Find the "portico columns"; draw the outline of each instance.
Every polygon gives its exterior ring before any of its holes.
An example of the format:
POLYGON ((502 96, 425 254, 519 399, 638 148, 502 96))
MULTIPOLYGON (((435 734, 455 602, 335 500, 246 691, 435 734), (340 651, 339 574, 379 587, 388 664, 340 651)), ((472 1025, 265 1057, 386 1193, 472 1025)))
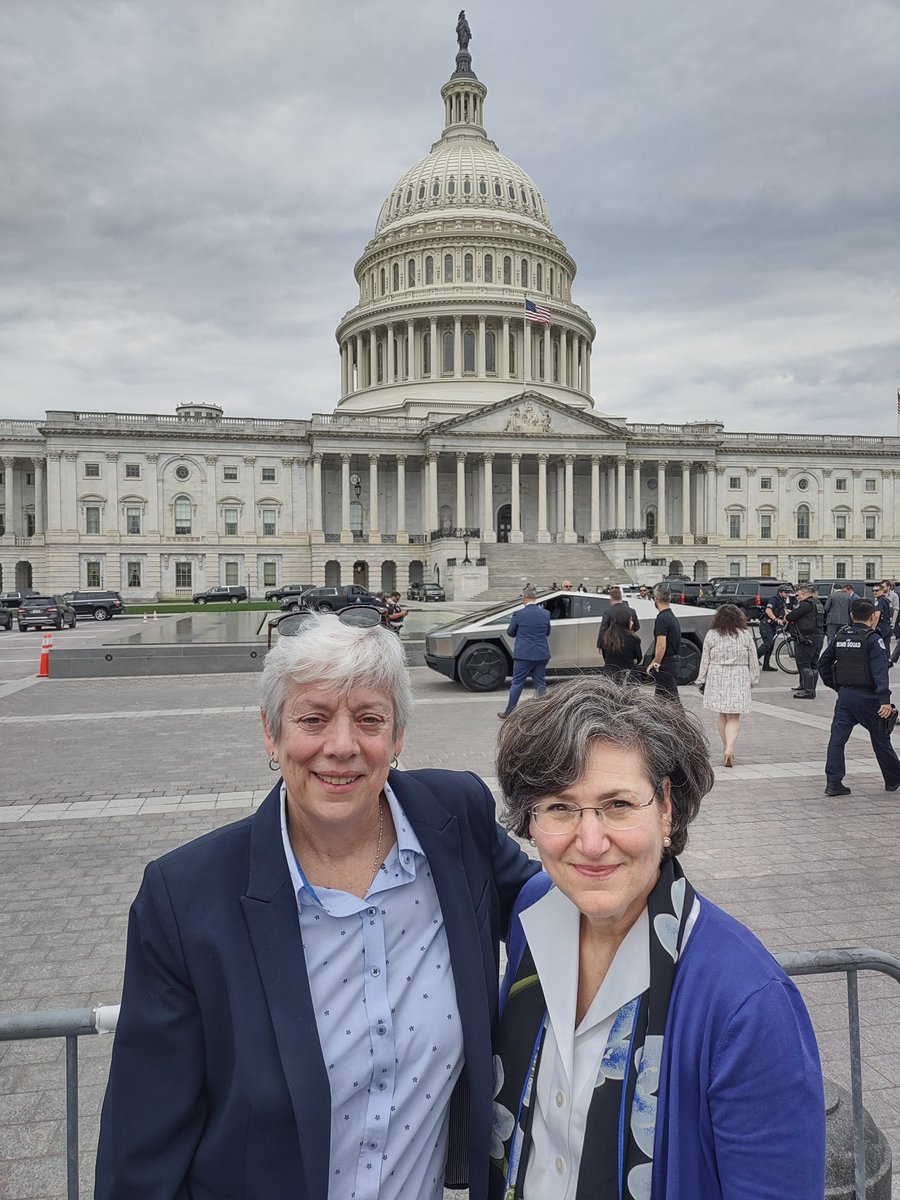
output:
POLYGON ((369 387, 375 386, 378 380, 377 371, 377 336, 374 326, 369 333, 369 387))
MULTIPOLYGON (((147 455, 148 468, 147 473, 147 484, 148 498, 147 502, 148 522, 148 535, 152 537, 158 537, 162 526, 160 518, 160 504, 158 470, 158 453, 151 453, 147 455)), ((59 498, 59 492, 57 487, 57 501, 59 498)))
POLYGON ((585 338, 584 347, 584 374, 585 378, 584 391, 589 395, 591 390, 591 343, 585 338))
POLYGON ((438 491, 438 456, 436 452, 431 452, 426 455, 426 470, 425 474, 426 490, 426 535, 439 528, 438 491))
POLYGON ((43 534, 45 530, 44 499, 44 458, 33 458, 34 475, 35 517, 35 534, 43 534))
POLYGON ((600 503, 600 461, 598 456, 591 456, 591 473, 590 526, 589 539, 592 543, 600 541, 601 524, 600 503))
POLYGON ((465 476, 466 452, 457 452, 456 457, 456 524, 458 528, 466 527, 465 476))
POLYGON ((454 319, 454 336, 453 349, 454 379, 462 379, 462 345, 461 318, 458 314, 454 319))
POLYGON ((548 324, 543 326, 544 366, 542 380, 547 381, 552 380, 552 358, 551 335, 551 326, 548 324))
POLYGON ((206 533, 211 540, 218 540, 217 512, 216 466, 217 462, 216 455, 206 455, 205 460, 207 468, 205 486, 206 514, 206 533))
POLYGON ((342 544, 352 543, 353 537, 350 525, 350 470, 351 454, 341 454, 341 523, 340 540, 342 544))
POLYGON ((643 522, 641 518, 641 462, 637 460, 632 463, 632 488, 633 492, 632 519, 631 527, 635 529, 643 528, 643 522))
POLYGON ((656 529, 658 539, 668 539, 666 524, 666 472, 667 462, 660 459, 657 463, 657 525, 656 529))
POLYGON ((560 383, 563 387, 568 385, 568 368, 567 355, 568 351, 567 342, 567 332, 565 328, 561 328, 559 334, 559 343, 560 383))
POLYGON ((691 462, 682 462, 681 505, 682 511, 681 515, 682 535, 684 539, 684 544, 693 544, 693 533, 690 522, 690 492, 691 462))
POLYGON ((5 531, 7 536, 12 535, 17 532, 17 524, 14 520, 13 497, 13 470, 14 458, 10 456, 3 456, 2 461, 4 472, 5 531))
MULTIPOLYGON (((50 451, 48 455, 48 479, 47 483, 48 503, 48 531, 59 532, 61 528, 61 484, 60 469, 61 451, 50 451)), ((155 499, 155 467, 153 472, 154 488, 154 501, 155 499)), ((155 519, 155 506, 150 510, 155 519)))
POLYGON ((510 456, 511 462, 511 526, 509 537, 510 543, 523 543, 524 537, 521 528, 520 499, 520 466, 521 454, 515 453, 510 456))
POLYGON ((545 452, 538 455, 538 527, 536 537, 537 543, 549 543, 551 539, 547 523, 547 464, 548 456, 545 452))
POLYGON ((395 362, 397 346, 393 324, 388 323, 386 327, 384 374, 384 379, 386 383, 393 383, 399 377, 400 373, 395 362))
POLYGON ((398 455, 396 459, 397 475, 397 512, 396 523, 398 544, 408 544, 409 536, 406 527, 406 478, 405 471, 406 455, 398 455))
POLYGON ((341 370, 341 392, 342 398, 348 394, 348 381, 347 361, 349 345, 348 341, 343 341, 340 346, 341 370))
POLYGON ((381 543, 381 537, 379 515, 378 466, 379 454, 369 454, 369 543, 381 543))
POLYGON ((74 451, 65 451, 65 458, 64 478, 65 492, 62 499, 62 510, 66 531, 76 532, 78 528, 78 486, 77 471, 78 453, 74 451))
POLYGON ((625 458, 620 456, 616 459, 617 477, 616 524, 618 530, 624 530, 627 524, 626 513, 626 463, 625 458))
MULTIPOLYGON (((716 507, 716 471, 714 463, 707 463, 705 468, 706 482, 706 535, 715 541, 717 532, 716 507)), ((779 512, 783 511, 779 506, 779 512)))
POLYGON ((479 379, 484 378, 486 373, 486 319, 484 315, 479 315, 478 320, 477 350, 476 367, 476 374, 479 379))
POLYGON ((437 322, 436 318, 432 317, 429 323, 429 348, 430 346, 429 378, 433 379, 440 376, 440 358, 439 360, 440 348, 438 344, 437 322))
POLYGON ((363 386, 363 343, 361 333, 355 334, 356 350, 355 358, 356 366, 356 370, 355 381, 351 370, 351 386, 352 390, 361 390, 363 386))
POLYGON ((484 454, 483 459, 483 467, 484 481, 483 496, 484 506, 482 528, 482 542, 496 542, 496 530, 494 526, 493 511, 493 503, 492 454, 484 454))
POLYGON ((311 532, 312 542, 324 543, 324 535, 322 513, 322 477, 321 473, 322 455, 317 453, 312 456, 312 528, 311 532))
POLYGON ((419 378, 418 365, 418 360, 415 351, 415 333, 414 320, 408 319, 406 325, 406 378, 414 381, 419 378))
POLYGON ((508 317, 502 317, 502 333, 500 351, 500 369, 501 377, 505 379, 509 379, 510 373, 509 344, 510 336, 510 321, 508 317))
POLYGON ((564 478, 565 468, 563 458, 557 458, 555 465, 556 498, 555 507, 555 540, 560 544, 564 539, 564 527, 565 495, 564 478))
POLYGON ((568 544, 577 542, 577 535, 574 528, 574 455, 565 455, 565 497, 564 502, 565 524, 563 541, 568 544))

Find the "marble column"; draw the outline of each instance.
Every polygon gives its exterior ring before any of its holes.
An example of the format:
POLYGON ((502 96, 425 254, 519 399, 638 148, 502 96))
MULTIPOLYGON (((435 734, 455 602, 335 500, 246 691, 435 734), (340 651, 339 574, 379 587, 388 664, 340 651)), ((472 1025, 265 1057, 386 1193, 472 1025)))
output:
POLYGON ((493 454, 484 454, 483 459, 483 475, 484 479, 483 498, 483 518, 482 541, 494 543, 497 539, 493 511, 493 485, 492 468, 493 454))
POLYGON ((420 378, 418 368, 418 362, 415 350, 415 327, 413 319, 408 319, 406 323, 406 379, 414 381, 420 378))
POLYGON ((584 361, 585 383, 584 390, 589 396, 591 391, 591 345, 589 341, 585 339, 584 348, 584 361))
POLYGON ((401 373, 397 368, 399 364, 395 361, 397 357, 397 343, 393 323, 388 323, 386 327, 384 374, 385 383, 393 383, 400 377, 401 373))
POLYGON ((10 456, 3 456, 2 461, 4 472, 4 503, 5 531, 7 536, 17 533, 17 523, 14 518, 13 474, 14 458, 10 456))
POLYGON ((484 315, 479 315, 478 320, 477 345, 476 348, 476 374, 479 379, 485 378, 486 374, 486 319, 484 315))
POLYGON ((544 360, 544 370, 542 378, 544 382, 552 380, 552 356, 551 329, 551 325, 543 325, 543 332, 544 360))
POLYGON ((560 373, 560 383, 563 387, 568 385, 568 371, 567 356, 568 352, 567 341, 567 332, 565 328, 561 328, 559 334, 559 351, 560 373))
POLYGON ((344 397, 348 394, 348 387, 347 380, 348 376, 347 367, 348 343, 345 341, 340 344, 341 374, 341 396, 344 397))
POLYGON ((466 479, 466 452, 456 452, 456 524, 458 528, 463 528, 467 525, 466 518, 466 493, 465 489, 466 479))
POLYGON ((379 454, 369 454, 369 543, 376 544, 381 542, 379 507, 378 467, 379 454))
POLYGON ((510 319, 507 317, 502 317, 502 329, 500 351, 500 377, 507 380, 510 376, 509 342, 510 328, 510 319))
POLYGON ((520 470, 521 454, 513 453, 510 457, 511 479, 511 527, 509 535, 509 543, 521 543, 525 540, 521 527, 520 492, 520 470))
POLYGON ((438 477, 438 456, 436 452, 431 452, 426 455, 426 469, 425 473, 426 491, 426 498, 425 509, 427 527, 425 533, 429 534, 439 528, 438 477))
POLYGON ((462 339, 461 318, 458 314, 454 319, 454 340, 453 349, 454 379, 462 379, 462 339))
POLYGON ((161 516, 161 502, 158 473, 158 454, 152 453, 146 455, 147 471, 146 475, 147 491, 147 535, 153 538, 158 538, 164 526, 161 516))
POLYGON ((632 462, 632 479, 633 493, 632 516, 632 528, 637 529, 643 528, 643 523, 641 513, 641 463, 638 459, 632 462))
MULTIPOLYGON (((707 535, 711 540, 716 540, 717 526, 716 482, 717 478, 715 465, 709 462, 705 467, 706 479, 706 523, 707 535)), ((779 506, 779 517, 782 510, 779 506)))
POLYGON ((34 478, 35 531, 35 534, 41 534, 45 532, 44 480, 44 458, 33 458, 34 478))
POLYGON ((341 467, 341 521, 340 540, 341 544, 352 544, 353 536, 350 524, 350 473, 351 455, 344 453, 340 454, 341 467))
POLYGON ((61 528, 61 488, 60 467, 61 451, 48 451, 47 488, 47 532, 59 532, 61 528))
MULTIPOLYGON (((862 511, 863 497, 861 493, 861 486, 860 481, 862 474, 861 469, 854 468, 851 473, 852 479, 851 510, 851 525, 850 536, 855 546, 864 540, 864 523, 862 511)), ((815 511, 812 504, 807 501, 803 501, 808 503, 811 512, 810 527, 810 541, 814 536, 813 524, 815 519, 815 511)))
POLYGON ((77 476, 78 454, 74 451, 66 451, 64 455, 62 507, 64 526, 67 532, 78 532, 78 480, 77 476))
POLYGON ((666 522, 666 472, 667 462, 661 459, 657 464, 657 537, 661 540, 668 537, 666 522))
POLYGON ((691 544, 693 532, 690 520, 690 494, 691 462, 682 462, 681 467, 682 472, 681 493, 681 521, 684 544, 691 544))
POLYGON ((626 507, 626 462, 624 457, 620 456, 616 459, 617 482, 616 487, 616 527, 622 531, 627 527, 626 507))
POLYGON ((591 458, 591 486, 590 509, 590 525, 589 540, 593 543, 600 542, 601 528, 600 487, 600 458, 594 454, 591 458))
POLYGON ((563 542, 564 526, 565 496, 564 461, 559 457, 556 461, 556 494, 555 527, 554 533, 556 542, 563 542))
POLYGON ((374 386, 377 381, 377 335, 374 326, 369 332, 369 386, 374 386))
POLYGON ((312 456, 312 523, 311 538, 314 543, 324 543, 323 512, 322 472, 322 455, 315 452, 312 456))
POLYGON ((547 519, 547 468, 548 454, 539 452, 538 456, 538 525, 536 537, 538 543, 549 543, 551 539, 547 519))
POLYGON ((217 456, 208 454, 205 458, 206 468, 205 493, 206 506, 205 517, 205 531, 210 540, 218 540, 216 472, 217 456))
POLYGON ((397 514, 396 523, 398 544, 408 544, 409 538, 406 523, 406 455, 398 455, 396 459, 397 477, 397 514))
POLYGON ((563 541, 568 544, 577 542, 577 536, 574 526, 574 455, 565 455, 565 496, 564 501, 565 523, 563 541))
POLYGON ((440 366, 440 356, 441 349, 438 343, 437 321, 436 318, 432 317, 429 324, 430 336, 430 368, 429 377, 433 379, 439 378, 441 373, 440 366))
POLYGON ((356 369, 355 374, 355 380, 351 378, 355 390, 361 390, 363 386, 363 341, 361 333, 357 333, 355 336, 356 349, 355 362, 356 369))

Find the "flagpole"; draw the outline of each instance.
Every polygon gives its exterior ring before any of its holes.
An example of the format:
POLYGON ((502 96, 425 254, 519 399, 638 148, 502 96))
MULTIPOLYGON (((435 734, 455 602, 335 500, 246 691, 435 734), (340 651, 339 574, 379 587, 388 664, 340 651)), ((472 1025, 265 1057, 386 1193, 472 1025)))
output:
MULTIPOLYGON (((528 364, 528 339, 527 296, 523 303, 523 396, 527 390, 528 364)), ((900 394, 898 394, 898 406, 900 406, 900 394)))

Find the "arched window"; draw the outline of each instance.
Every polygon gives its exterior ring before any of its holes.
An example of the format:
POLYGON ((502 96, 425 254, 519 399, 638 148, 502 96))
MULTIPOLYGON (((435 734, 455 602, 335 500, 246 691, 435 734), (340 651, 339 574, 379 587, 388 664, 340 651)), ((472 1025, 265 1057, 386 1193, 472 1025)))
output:
POLYGON ((392 266, 392 289, 394 292, 399 291, 400 285, 400 277, 399 264, 395 262, 392 266))
POLYGON ((527 207, 528 201, 524 187, 520 187, 520 195, 522 204, 527 207))
POLYGON ((548 289, 551 294, 555 293, 554 292, 555 282, 555 272, 554 267, 550 266, 549 269, 549 285, 548 289))
POLYGON ((406 205, 410 205, 412 198, 412 190, 410 186, 407 190, 406 195, 405 201, 406 205))
POLYGON ((417 199, 420 201, 424 200, 426 195, 426 186, 423 180, 419 185, 417 195, 417 199))
POLYGON ((384 296, 386 289, 386 273, 383 266, 380 270, 379 282, 380 284, 380 294, 384 296))
POLYGON ((810 510, 809 506, 805 504, 801 504, 798 508, 796 513, 797 529, 796 535, 798 539, 809 539, 810 535, 810 510))
POLYGON ((538 206, 535 194, 533 190, 531 190, 530 193, 532 208, 533 206, 536 210, 538 206))
POLYGON ((177 497, 174 503, 174 511, 175 535, 190 535, 192 531, 192 504, 189 498, 185 497, 177 497))
POLYGON ((455 176, 450 176, 448 180, 447 187, 447 191, 449 196, 455 196, 456 187, 455 176))
POLYGON ((453 283, 453 258, 452 254, 446 254, 444 257, 444 283, 453 283))
POLYGON ((555 340, 553 343, 552 356, 552 378, 553 382, 559 382, 559 342, 555 340))
POLYGON ((538 361, 539 376, 542 380, 545 379, 545 345, 544 340, 542 337, 539 342, 538 351, 538 361))
POLYGON ((408 260, 407 267, 407 278, 406 282, 408 288, 415 288, 415 283, 416 273, 415 260, 411 258, 408 260))
POLYGON ((509 343, 508 347, 509 357, 509 372, 514 378, 517 374, 516 359, 516 346, 514 333, 511 330, 509 334, 509 343))
POLYGON ((499 180, 495 179, 494 184, 494 194, 496 198, 501 199, 502 197, 502 186, 499 180))
POLYGON ((474 332, 470 330, 465 330, 463 337, 463 349, 464 357, 463 368, 465 373, 475 373, 475 337, 474 332))
POLYGON ((537 263, 535 271, 535 286, 537 291, 542 292, 543 290, 543 268, 541 263, 537 263))
POLYGON ((480 196, 486 196, 487 192, 487 184, 485 178, 480 176, 478 188, 480 196))
POLYGON ((490 253, 484 255, 483 266, 484 282, 493 283, 493 257, 490 253))
POLYGON ((378 339, 376 353, 377 377, 377 382, 380 383, 384 381, 384 346, 381 340, 378 339))
POLYGON ((446 331, 443 335, 443 373, 448 374, 452 374, 454 369, 454 334, 450 331, 446 331))
POLYGON ((508 198, 513 201, 515 201, 516 195, 515 188, 513 184, 509 182, 507 190, 508 198))
POLYGON ((527 259, 523 258, 520 265, 521 279, 521 286, 527 289, 529 286, 529 268, 527 259))
POLYGON ((510 256, 505 256, 503 262, 503 284, 509 286, 512 284, 512 261, 510 256))
POLYGON ((496 340, 494 332, 489 330, 485 336, 485 362, 486 372, 490 374, 496 373, 496 340))
POLYGON ((395 195, 394 207, 395 215, 399 210, 401 200, 401 196, 399 192, 395 195))
POLYGON ((464 257, 464 281, 469 283, 473 282, 474 268, 474 261, 472 253, 466 253, 464 257))
POLYGON ((440 179, 434 178, 432 185, 432 191, 431 193, 433 198, 438 198, 440 195, 440 179))
POLYGON ((467 196, 471 195, 472 189, 471 180, 469 176, 465 176, 463 182, 463 194, 467 196))
POLYGON ((648 507, 645 514, 645 519, 644 523, 648 538, 652 538, 656 536, 657 520, 657 516, 655 508, 648 507))
POLYGON ((423 366, 423 375, 431 376, 431 340, 430 333, 424 333, 422 340, 423 366))
POLYGON ((431 285, 434 283, 434 261, 433 256, 430 255, 425 258, 425 285, 431 285))

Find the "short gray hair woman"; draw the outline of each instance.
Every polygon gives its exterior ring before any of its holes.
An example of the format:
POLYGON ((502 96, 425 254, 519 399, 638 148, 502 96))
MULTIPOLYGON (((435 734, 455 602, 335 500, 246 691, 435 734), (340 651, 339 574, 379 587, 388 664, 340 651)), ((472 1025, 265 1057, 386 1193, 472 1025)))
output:
POLYGON ((664 1197, 722 1200, 727 1196, 822 1198, 824 1186, 824 1102, 817 1048, 807 1012, 794 985, 750 932, 693 890, 679 863, 691 823, 714 780, 703 731, 694 716, 640 686, 584 677, 515 712, 500 731, 497 767, 510 829, 537 845, 545 871, 523 887, 510 932, 502 1018, 495 1047, 496 1096, 490 1196, 497 1198, 567 1194, 579 1200, 660 1200, 664 1197))

